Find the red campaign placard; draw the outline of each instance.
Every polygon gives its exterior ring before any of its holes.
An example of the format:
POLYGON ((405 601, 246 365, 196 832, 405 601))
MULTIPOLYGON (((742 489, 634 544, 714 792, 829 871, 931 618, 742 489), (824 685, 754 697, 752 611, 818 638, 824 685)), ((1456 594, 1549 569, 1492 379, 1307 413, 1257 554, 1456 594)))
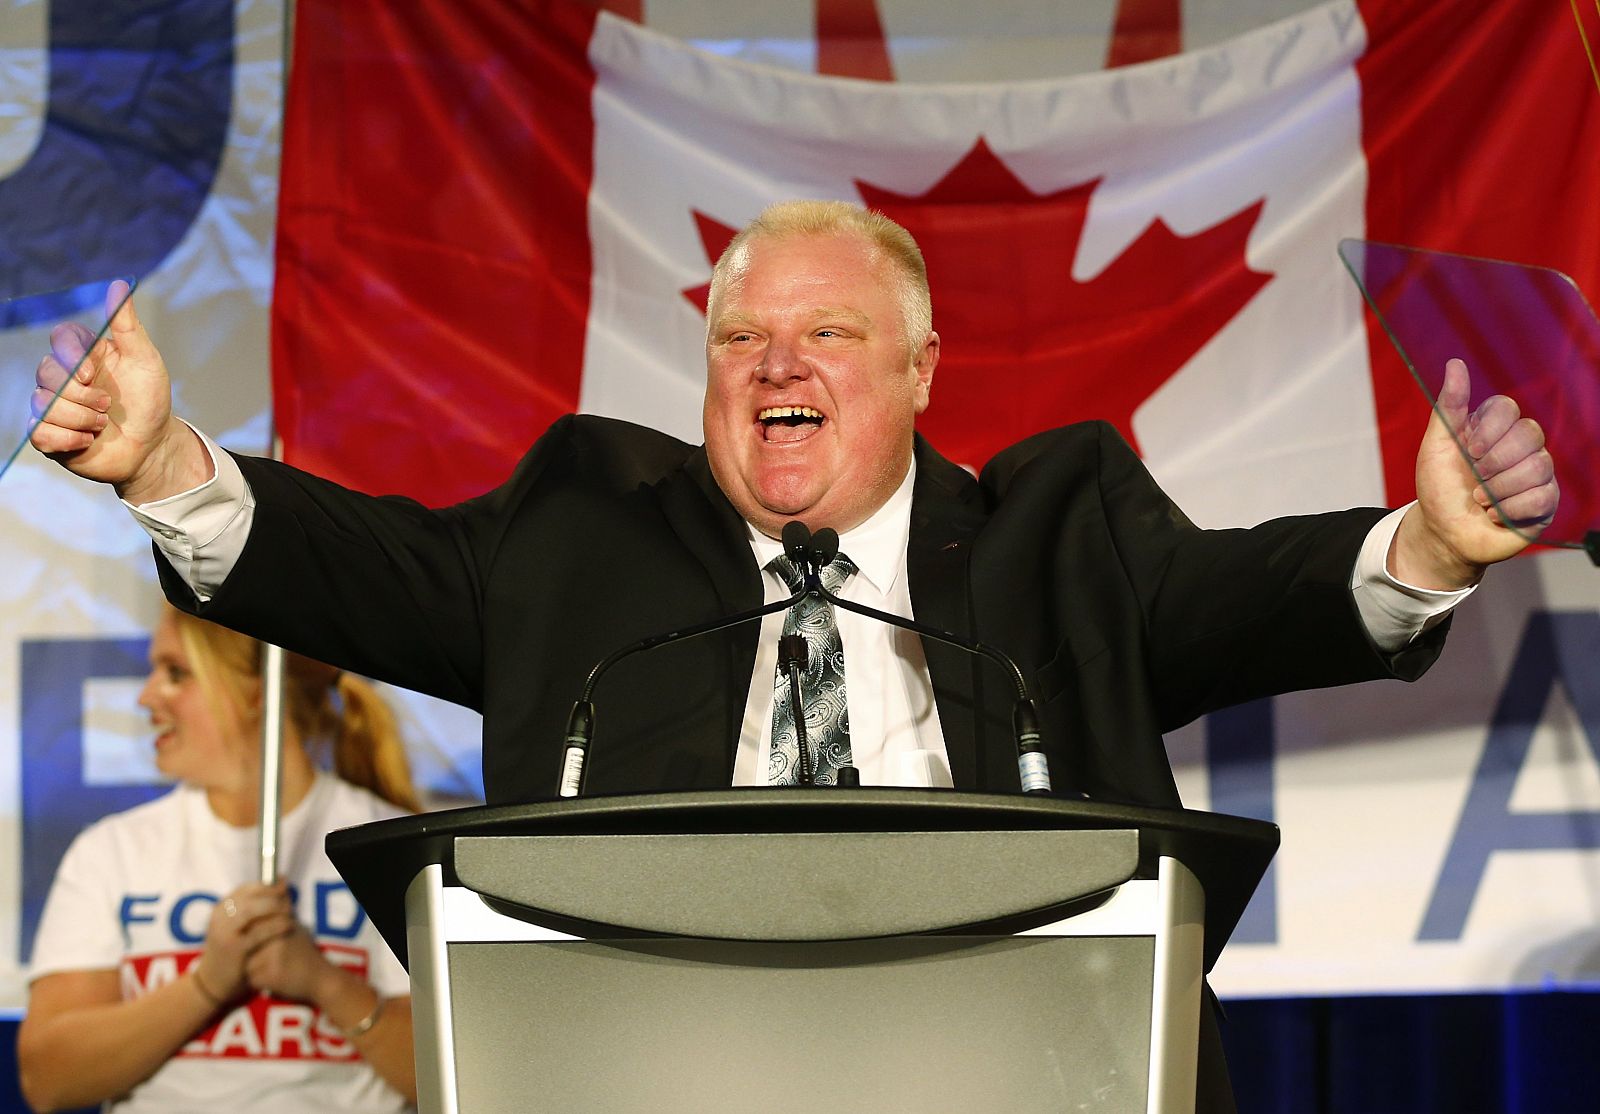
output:
MULTIPOLYGON (((360 1058, 355 1048, 323 1014, 307 1004, 258 993, 222 1016, 185 1045, 177 1055, 185 1057, 239 1059, 348 1061, 360 1058)), ((124 998, 136 997, 171 982, 188 973, 201 956, 199 950, 132 956, 123 960, 120 971, 124 998)), ((364 950, 328 943, 318 943, 325 958, 366 978, 369 958, 364 950)))

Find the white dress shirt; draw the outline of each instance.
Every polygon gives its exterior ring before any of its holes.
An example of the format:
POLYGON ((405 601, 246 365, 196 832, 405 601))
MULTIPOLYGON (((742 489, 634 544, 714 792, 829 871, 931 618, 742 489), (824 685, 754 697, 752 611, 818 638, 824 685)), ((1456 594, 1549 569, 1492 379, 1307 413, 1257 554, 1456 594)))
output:
MULTIPOLYGON (((953 787, 931 681, 918 635, 842 609, 835 609, 844 656, 852 757, 864 785, 953 787)), ((840 552, 849 556, 859 569, 839 590, 840 597, 906 618, 912 617, 906 560, 915 465, 889 500, 865 522, 840 537, 840 552)), ((777 651, 784 616, 781 612, 764 618, 734 767, 734 785, 765 785, 768 780, 777 651)), ((762 574, 766 603, 784 599, 791 593, 778 575, 765 566, 783 551, 782 544, 747 525, 750 544, 762 574)))
MULTIPOLYGON (((847 669, 847 695, 853 758, 863 785, 951 787, 952 781, 931 682, 918 635, 841 610, 837 617, 847 669)), ((124 503, 200 601, 210 600, 243 552, 256 500, 235 461, 197 429, 213 460, 214 477, 195 489, 141 506, 124 503)), ((1406 507, 1391 512, 1368 532, 1349 582, 1361 617, 1374 643, 1385 652, 1397 652, 1440 621, 1473 590, 1437 591, 1406 585, 1387 573, 1387 553, 1406 507)), ((912 618, 906 559, 915 464, 887 503, 865 522, 841 536, 840 550, 859 566, 840 591, 841 597, 907 618, 912 618)), ((734 785, 766 785, 777 646, 782 624, 782 612, 764 619, 735 762, 734 785)), ((766 602, 776 602, 790 593, 779 577, 764 568, 783 546, 747 525, 752 552, 761 568, 766 602)))

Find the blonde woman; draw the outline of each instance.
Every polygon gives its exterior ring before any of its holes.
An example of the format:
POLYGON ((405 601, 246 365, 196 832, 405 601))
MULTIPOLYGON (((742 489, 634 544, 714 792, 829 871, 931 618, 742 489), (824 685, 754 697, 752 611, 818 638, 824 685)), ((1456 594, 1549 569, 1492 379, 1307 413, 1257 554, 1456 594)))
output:
POLYGON ((259 783, 260 645, 248 638, 166 607, 151 642, 151 672, 138 700, 152 719, 157 766, 181 784, 154 802, 102 819, 80 835, 62 860, 35 941, 27 1017, 19 1030, 18 1053, 23 1094, 40 1111, 102 1103, 106 1111, 401 1111, 415 1101, 409 995, 406 975, 325 857, 322 838, 329 830, 418 810, 392 714, 366 682, 292 655, 286 673, 280 884, 254 884, 259 783), (323 748, 334 772, 318 767, 323 748))

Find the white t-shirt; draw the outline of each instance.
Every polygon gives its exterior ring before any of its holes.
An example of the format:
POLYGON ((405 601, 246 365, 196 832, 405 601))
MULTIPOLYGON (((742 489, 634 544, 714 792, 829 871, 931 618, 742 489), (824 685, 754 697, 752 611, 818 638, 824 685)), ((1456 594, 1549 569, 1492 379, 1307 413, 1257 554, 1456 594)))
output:
MULTIPOLYGON (((101 819, 79 835, 68 850, 53 882, 36 937, 30 978, 68 970, 118 969, 125 1000, 176 979, 198 960, 214 904, 257 874, 257 830, 230 826, 212 813, 202 789, 181 786, 153 802, 101 819)), ((217 1020, 129 1094, 103 1106, 114 1112, 228 1111, 279 1114, 302 1111, 398 1112, 409 1109, 404 1099, 377 1076, 335 1026, 309 1005, 259 994, 217 1020)), ((329 960, 357 971, 384 997, 409 995, 409 978, 329 861, 322 843, 328 831, 398 815, 401 811, 373 794, 320 773, 307 797, 281 819, 280 872, 289 879, 297 913, 329 960)))

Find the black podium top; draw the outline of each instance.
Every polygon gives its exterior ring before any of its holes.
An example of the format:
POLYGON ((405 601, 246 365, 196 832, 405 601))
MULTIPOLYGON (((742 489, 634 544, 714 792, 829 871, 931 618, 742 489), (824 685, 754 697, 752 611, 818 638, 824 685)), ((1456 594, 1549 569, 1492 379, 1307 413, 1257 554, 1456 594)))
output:
POLYGON ((407 887, 425 866, 440 864, 447 884, 457 884, 455 840, 459 837, 730 834, 978 832, 1131 830, 1139 834, 1135 878, 1155 878, 1160 857, 1176 858, 1197 876, 1206 894, 1205 969, 1210 970, 1280 843, 1278 829, 1271 823, 1211 813, 1032 797, 899 788, 826 789, 732 788, 727 790, 590 797, 508 806, 466 808, 409 816, 332 832, 326 840, 328 855, 402 963, 407 961, 404 898, 407 887))

